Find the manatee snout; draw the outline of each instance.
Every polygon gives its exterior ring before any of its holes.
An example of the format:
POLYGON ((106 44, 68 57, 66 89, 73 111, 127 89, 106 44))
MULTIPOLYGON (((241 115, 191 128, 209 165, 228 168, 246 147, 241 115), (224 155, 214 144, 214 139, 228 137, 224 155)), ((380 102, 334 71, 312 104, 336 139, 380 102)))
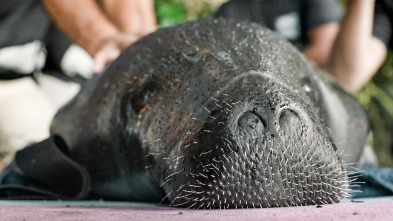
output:
POLYGON ((299 103, 284 99, 280 101, 270 102, 268 96, 249 96, 241 100, 241 104, 234 100, 226 101, 227 106, 220 105, 223 109, 215 113, 210 119, 204 123, 203 127, 178 155, 181 159, 181 163, 175 164, 182 166, 173 167, 168 172, 166 182, 163 186, 167 193, 172 206, 179 206, 193 208, 246 208, 296 206, 303 205, 337 203, 347 196, 348 179, 344 168, 327 134, 326 129, 317 122, 315 116, 311 116, 299 103), (234 103, 240 104, 235 107, 234 103))

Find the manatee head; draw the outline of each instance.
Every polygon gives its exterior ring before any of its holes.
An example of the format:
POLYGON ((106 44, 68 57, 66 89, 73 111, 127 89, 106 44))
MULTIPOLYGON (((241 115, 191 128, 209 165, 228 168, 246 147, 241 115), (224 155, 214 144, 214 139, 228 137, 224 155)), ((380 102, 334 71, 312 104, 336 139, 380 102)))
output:
POLYGON ((347 175, 323 118, 317 101, 319 95, 315 81, 316 71, 304 57, 291 45, 266 29, 253 24, 221 20, 209 20, 183 24, 167 31, 157 32, 161 40, 157 43, 157 38, 151 38, 149 43, 152 53, 154 71, 159 70, 156 82, 167 82, 161 85, 155 84, 154 102, 149 105, 151 112, 147 111, 141 118, 143 146, 152 160, 151 168, 171 205, 193 208, 233 208, 289 206, 332 203, 342 201, 348 194, 348 182, 347 175), (166 44, 159 42, 171 42, 166 44))
POLYGON ((188 122, 192 131, 181 143, 174 147, 164 163, 165 167, 162 176, 162 185, 172 205, 193 208, 245 208, 291 206, 334 203, 338 202, 347 196, 348 181, 345 170, 326 129, 323 124, 318 114, 304 96, 273 77, 259 72, 248 72, 235 78, 209 101, 205 107, 201 107, 199 119, 188 122))

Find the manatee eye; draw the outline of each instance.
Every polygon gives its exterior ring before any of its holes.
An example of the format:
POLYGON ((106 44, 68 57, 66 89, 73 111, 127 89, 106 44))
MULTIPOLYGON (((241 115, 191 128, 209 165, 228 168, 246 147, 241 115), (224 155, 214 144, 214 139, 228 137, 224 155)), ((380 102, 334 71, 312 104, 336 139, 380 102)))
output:
POLYGON ((146 109, 149 103, 153 98, 157 92, 157 85, 155 82, 151 81, 143 85, 142 90, 138 91, 137 92, 132 94, 131 98, 131 102, 132 108, 135 112, 135 113, 139 114, 141 111, 146 109))
POLYGON ((320 100, 318 90, 314 89, 316 88, 315 84, 309 76, 305 76, 300 80, 302 87, 304 91, 307 95, 308 96, 314 101, 316 101, 320 100))
POLYGON ((312 90, 312 84, 311 80, 309 76, 305 76, 300 80, 302 87, 306 93, 310 93, 312 90))
POLYGON ((134 118, 139 115, 144 113, 147 109, 149 105, 154 98, 158 91, 158 87, 156 83, 152 81, 146 83, 141 87, 138 90, 130 92, 123 96, 122 100, 121 101, 121 116, 124 122, 128 120, 126 119, 134 118))

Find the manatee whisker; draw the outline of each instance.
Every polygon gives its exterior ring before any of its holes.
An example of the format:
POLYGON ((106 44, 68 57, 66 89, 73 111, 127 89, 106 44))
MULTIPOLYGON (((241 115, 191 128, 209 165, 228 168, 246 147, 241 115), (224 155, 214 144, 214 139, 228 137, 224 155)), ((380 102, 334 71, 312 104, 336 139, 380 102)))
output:
MULTIPOLYGON (((206 155, 214 151, 212 150, 210 150, 206 152, 202 152, 199 156, 206 155)), ((209 132, 211 132, 210 130, 209 132)))
POLYGON ((166 178, 164 182, 160 185, 160 187, 164 186, 166 183, 170 182, 171 178, 166 178))
POLYGON ((173 191, 172 191, 168 193, 161 199, 161 201, 157 204, 160 204, 161 205, 165 199, 168 199, 169 195, 173 193, 173 191))
POLYGON ((192 200, 187 200, 189 201, 181 202, 183 203, 173 204, 171 202, 170 206, 179 207, 185 205, 191 201, 192 200))

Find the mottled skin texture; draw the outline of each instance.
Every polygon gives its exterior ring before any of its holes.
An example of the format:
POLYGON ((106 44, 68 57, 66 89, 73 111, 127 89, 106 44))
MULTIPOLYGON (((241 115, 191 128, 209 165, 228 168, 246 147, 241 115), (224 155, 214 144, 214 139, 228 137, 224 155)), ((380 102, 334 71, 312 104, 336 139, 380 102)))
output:
POLYGON ((73 101, 60 110, 54 119, 51 129, 57 147, 85 168, 90 175, 91 194, 105 199, 169 201, 171 205, 195 208, 229 208, 286 206, 331 203, 338 202, 347 196, 348 181, 344 165, 358 161, 367 133, 367 122, 364 111, 355 100, 311 65, 294 47, 271 32, 254 24, 220 20, 202 20, 162 29, 142 39, 128 48, 103 74, 90 81, 73 101), (341 159, 337 149, 351 155, 341 159))

